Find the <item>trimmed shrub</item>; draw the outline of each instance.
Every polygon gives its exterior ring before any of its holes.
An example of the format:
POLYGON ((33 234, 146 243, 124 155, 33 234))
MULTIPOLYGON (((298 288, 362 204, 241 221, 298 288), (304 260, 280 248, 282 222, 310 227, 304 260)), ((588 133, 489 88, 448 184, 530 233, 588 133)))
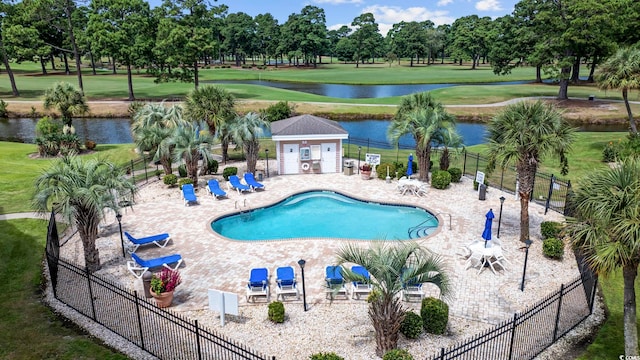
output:
POLYGON ((193 180, 190 178, 180 178, 178 182, 180 189, 182 189, 182 186, 186 184, 193 184, 193 180))
POLYGON ((330 353, 320 353, 312 354, 309 359, 312 360, 345 360, 344 358, 332 352, 330 353))
POLYGON ((218 160, 212 159, 206 162, 208 163, 204 169, 204 173, 205 175, 209 174, 213 174, 217 173, 217 172, 219 165, 217 161, 218 160))
POLYGON ((186 177, 187 177, 187 171, 186 166, 185 164, 181 164, 180 166, 179 164, 178 170, 179 176, 183 178, 186 177))
POLYGON ((47 116, 42 118, 37 122, 36 127, 36 136, 44 136, 52 134, 62 134, 63 125, 61 121, 53 119, 47 116))
POLYGON ((448 321, 449 309, 448 305, 441 300, 432 297, 428 297, 422 300, 420 313, 422 318, 424 328, 427 333, 438 334, 443 334, 446 330, 448 321))
POLYGON ((170 187, 176 185, 178 180, 176 175, 174 174, 168 174, 164 176, 163 181, 164 184, 169 186, 170 187))
POLYGON ((380 163, 376 168, 377 177, 382 180, 385 180, 387 175, 387 168, 389 169, 388 172, 390 177, 393 178, 395 177, 396 168, 394 164, 392 163, 380 163))
POLYGON ((451 177, 451 182, 460 182, 462 175, 462 170, 458 168, 453 167, 446 170, 450 173, 451 177))
POLYGON ((422 319, 419 315, 411 311, 406 311, 405 316, 400 328, 400 332, 409 339, 413 339, 417 338, 421 335, 423 326, 422 319))
POLYGON ((562 229, 562 224, 557 222, 549 221, 545 221, 540 224, 541 230, 542 239, 557 238, 559 234, 562 229))
POLYGON ((97 145, 96 142, 90 140, 86 140, 85 143, 85 148, 88 150, 93 150, 95 149, 97 145))
POLYGON ((382 359, 385 360, 414 360, 414 358, 407 350, 401 349, 393 349, 384 354, 384 355, 382 359))
POLYGON ((432 173, 431 184, 431 186, 437 189, 446 189, 449 185, 451 182, 451 174, 447 171, 441 170, 437 170, 432 173))
POLYGON ((276 323, 283 323, 285 319, 285 309, 283 303, 279 301, 274 301, 276 302, 271 302, 268 306, 268 319, 273 322, 276 323))
POLYGON ((548 238, 543 241, 543 254, 547 257, 554 259, 562 259, 564 252, 564 244, 562 240, 555 238, 548 238))
POLYGON ((279 101, 278 103, 271 105, 262 111, 261 112, 264 116, 264 117, 268 122, 272 122, 285 119, 290 118, 294 110, 293 106, 290 106, 287 101, 279 101))
POLYGON ((224 169, 222 174, 224 179, 227 181, 228 181, 230 176, 235 175, 237 175, 238 170, 237 167, 228 167, 224 169))

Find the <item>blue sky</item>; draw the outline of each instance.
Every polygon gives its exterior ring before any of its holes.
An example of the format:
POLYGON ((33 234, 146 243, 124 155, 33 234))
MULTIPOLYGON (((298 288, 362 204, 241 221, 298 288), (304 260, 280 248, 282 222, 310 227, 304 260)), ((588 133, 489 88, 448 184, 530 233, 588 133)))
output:
MULTIPOLYGON (((402 21, 417 21, 432 20, 436 25, 450 24, 460 17, 475 14, 482 17, 487 16, 494 18, 511 13, 518 0, 426 0, 422 1, 398 0, 306 0, 302 1, 280 0, 220 0, 216 3, 210 0, 212 4, 226 4, 229 8, 229 13, 244 12, 252 16, 267 13, 271 13, 281 24, 285 22, 290 14, 299 12, 305 5, 312 5, 325 9, 327 28, 336 29, 343 25, 350 25, 354 18, 363 13, 369 12, 373 14, 383 35, 390 29, 393 24, 402 21)), ((162 0, 148 0, 152 6, 158 6, 162 0)))

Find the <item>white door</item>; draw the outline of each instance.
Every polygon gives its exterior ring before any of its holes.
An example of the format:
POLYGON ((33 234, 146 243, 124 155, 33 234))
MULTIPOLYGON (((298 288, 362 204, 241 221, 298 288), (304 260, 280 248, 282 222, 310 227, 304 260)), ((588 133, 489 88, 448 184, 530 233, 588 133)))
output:
POLYGON ((299 174, 299 144, 283 144, 283 162, 284 166, 283 173, 286 174, 299 174))
POLYGON ((321 166, 322 173, 333 173, 337 172, 337 160, 336 147, 336 143, 322 143, 321 146, 322 153, 321 166))

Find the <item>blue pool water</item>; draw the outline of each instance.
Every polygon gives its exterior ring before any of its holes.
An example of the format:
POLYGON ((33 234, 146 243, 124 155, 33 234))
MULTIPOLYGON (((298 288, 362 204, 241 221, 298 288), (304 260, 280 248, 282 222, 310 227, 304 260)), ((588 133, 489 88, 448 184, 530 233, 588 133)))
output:
POLYGON ((313 191, 296 194, 271 206, 251 210, 246 212, 225 216, 212 221, 211 226, 214 231, 228 238, 238 240, 262 240, 304 238, 334 238, 368 240, 405 240, 429 235, 438 227, 438 220, 433 214, 423 209, 411 206, 383 204, 362 201, 331 191, 313 191))

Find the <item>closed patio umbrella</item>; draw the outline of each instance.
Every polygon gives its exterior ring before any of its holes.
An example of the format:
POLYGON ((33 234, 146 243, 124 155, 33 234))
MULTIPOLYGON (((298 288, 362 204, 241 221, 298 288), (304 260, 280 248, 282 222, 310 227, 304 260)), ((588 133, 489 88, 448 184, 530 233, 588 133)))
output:
POLYGON ((408 178, 411 178, 411 176, 413 173, 413 164, 412 166, 413 160, 413 156, 411 153, 408 157, 408 165, 406 173, 408 178))
POLYGON ((491 235, 492 221, 495 216, 494 215, 492 211, 492 209, 491 208, 487 214, 486 213, 486 218, 484 230, 482 234, 482 237, 485 241, 485 248, 487 244, 487 241, 491 240, 491 235))

